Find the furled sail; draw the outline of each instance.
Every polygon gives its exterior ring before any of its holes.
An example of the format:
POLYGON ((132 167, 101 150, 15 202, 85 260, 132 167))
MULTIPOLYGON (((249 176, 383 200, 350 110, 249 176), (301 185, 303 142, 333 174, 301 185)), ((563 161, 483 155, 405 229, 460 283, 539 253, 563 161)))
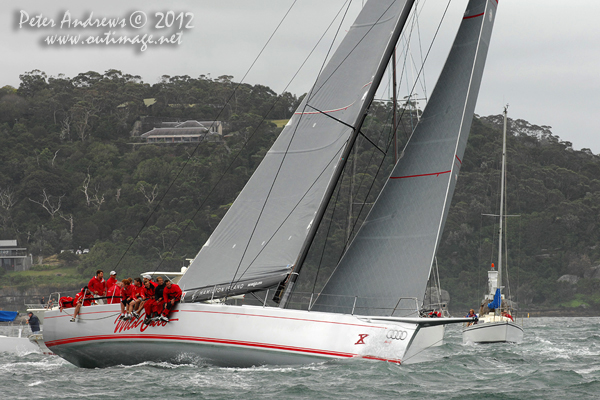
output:
POLYGON ((410 315, 415 312, 415 304, 422 301, 431 267, 448 212, 470 129, 498 3, 494 0, 470 0, 447 61, 420 121, 366 220, 317 299, 312 310, 369 315, 410 315))
POLYGON ((496 289, 496 290, 493 301, 490 303, 488 303, 488 308, 493 310, 494 309, 499 309, 501 306, 502 302, 501 298, 501 294, 500 289, 496 289))
POLYGON ((413 2, 405 0, 376 0, 367 3, 306 97, 229 210, 179 282, 186 293, 185 301, 195 301, 247 292, 271 286, 287 276, 305 240, 316 211, 322 201, 341 154, 353 130, 352 126, 368 98, 374 74, 383 61, 382 56, 396 26, 405 22, 413 2))

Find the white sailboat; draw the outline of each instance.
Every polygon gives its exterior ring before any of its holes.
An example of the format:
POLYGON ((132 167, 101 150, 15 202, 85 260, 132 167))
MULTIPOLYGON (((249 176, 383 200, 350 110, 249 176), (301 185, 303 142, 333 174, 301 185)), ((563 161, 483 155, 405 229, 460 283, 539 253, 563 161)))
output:
POLYGON ((504 201, 506 158, 507 106, 504 111, 502 162, 499 226, 498 269, 494 270, 494 264, 492 264, 492 270, 488 271, 488 294, 485 296, 480 309, 479 321, 464 328, 462 333, 463 337, 463 343, 496 343, 500 342, 519 343, 523 341, 523 328, 514 322, 512 315, 511 307, 508 306, 502 293, 503 286, 502 283, 502 252, 504 216, 504 201))
POLYGON ((51 351, 80 367, 97 367, 153 361, 181 362, 193 357, 222 366, 246 366, 266 364, 298 364, 330 359, 355 357, 399 363, 421 343, 427 343, 427 330, 443 324, 465 322, 466 318, 422 318, 418 316, 427 281, 447 215, 467 141, 498 4, 496 0, 470 0, 442 73, 418 124, 371 211, 321 292, 312 297, 306 309, 295 309, 294 285, 329 202, 412 7, 414 0, 370 0, 365 6, 312 88, 223 219, 178 282, 185 294, 169 321, 142 325, 143 316, 138 320, 119 321, 119 305, 112 304, 83 307, 77 322, 71 324, 69 310, 46 312, 44 339, 51 351), (231 297, 267 290, 263 305, 234 305, 231 297), (267 307, 267 300, 276 289, 280 307, 267 307))

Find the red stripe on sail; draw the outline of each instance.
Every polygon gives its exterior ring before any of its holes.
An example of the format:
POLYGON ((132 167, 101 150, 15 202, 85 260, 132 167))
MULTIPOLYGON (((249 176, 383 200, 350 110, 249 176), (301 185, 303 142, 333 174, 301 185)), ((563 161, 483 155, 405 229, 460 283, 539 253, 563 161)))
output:
POLYGON ((324 114, 331 113, 340 111, 345 110, 353 105, 355 102, 352 103, 342 108, 341 108, 323 111, 300 112, 296 112, 293 114, 298 115, 305 115, 324 114))
POLYGON ((426 174, 412 175, 407 176, 391 177, 388 179, 401 179, 418 177, 431 176, 438 176, 442 174, 446 174, 451 172, 451 170, 446 171, 438 172, 426 174))
POLYGON ((481 13, 476 15, 464 17, 463 20, 466 19, 476 18, 477 17, 485 15, 483 14, 485 13, 481 13))
MULTIPOLYGON (((335 109, 323 111, 299 112, 295 112, 294 115, 309 115, 320 114, 324 114, 341 111, 347 109, 356 103, 356 101, 348 105, 347 106, 335 109)), ((366 87, 372 84, 372 81, 363 85, 361 89, 366 87)))
POLYGON ((462 163, 462 162, 460 158, 456 155, 455 154, 456 159, 460 162, 461 165, 462 163))

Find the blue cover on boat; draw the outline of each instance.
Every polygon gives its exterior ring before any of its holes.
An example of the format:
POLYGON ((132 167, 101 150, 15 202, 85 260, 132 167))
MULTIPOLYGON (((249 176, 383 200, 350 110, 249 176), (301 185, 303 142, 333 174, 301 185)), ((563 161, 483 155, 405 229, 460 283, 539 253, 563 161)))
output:
POLYGON ((495 294, 494 296, 494 300, 490 303, 488 304, 488 308, 491 309, 495 309, 500 308, 501 304, 501 296, 500 289, 497 289, 495 294))
POLYGON ((0 322, 7 322, 14 321, 18 314, 18 312, 14 311, 0 311, 0 322))

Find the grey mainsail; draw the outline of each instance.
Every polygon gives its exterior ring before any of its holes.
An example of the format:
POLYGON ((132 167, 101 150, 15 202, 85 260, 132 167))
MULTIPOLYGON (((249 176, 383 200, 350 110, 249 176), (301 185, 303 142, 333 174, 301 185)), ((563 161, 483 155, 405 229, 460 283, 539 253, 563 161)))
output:
POLYGON ((419 123, 363 225, 317 299, 312 310, 369 315, 410 315, 416 312, 414 303, 422 301, 431 267, 448 212, 465 149, 480 85, 497 7, 497 0, 470 0, 449 56, 419 123))
POLYGON ((390 41, 395 27, 404 23, 413 2, 405 0, 377 0, 366 4, 311 90, 216 229, 193 261, 180 283, 186 292, 185 301, 196 301, 251 291, 270 286, 284 279, 290 271, 307 236, 316 211, 321 203, 343 150, 353 131, 352 127, 366 102, 372 101, 368 98, 374 74, 383 61, 382 56, 390 41))

